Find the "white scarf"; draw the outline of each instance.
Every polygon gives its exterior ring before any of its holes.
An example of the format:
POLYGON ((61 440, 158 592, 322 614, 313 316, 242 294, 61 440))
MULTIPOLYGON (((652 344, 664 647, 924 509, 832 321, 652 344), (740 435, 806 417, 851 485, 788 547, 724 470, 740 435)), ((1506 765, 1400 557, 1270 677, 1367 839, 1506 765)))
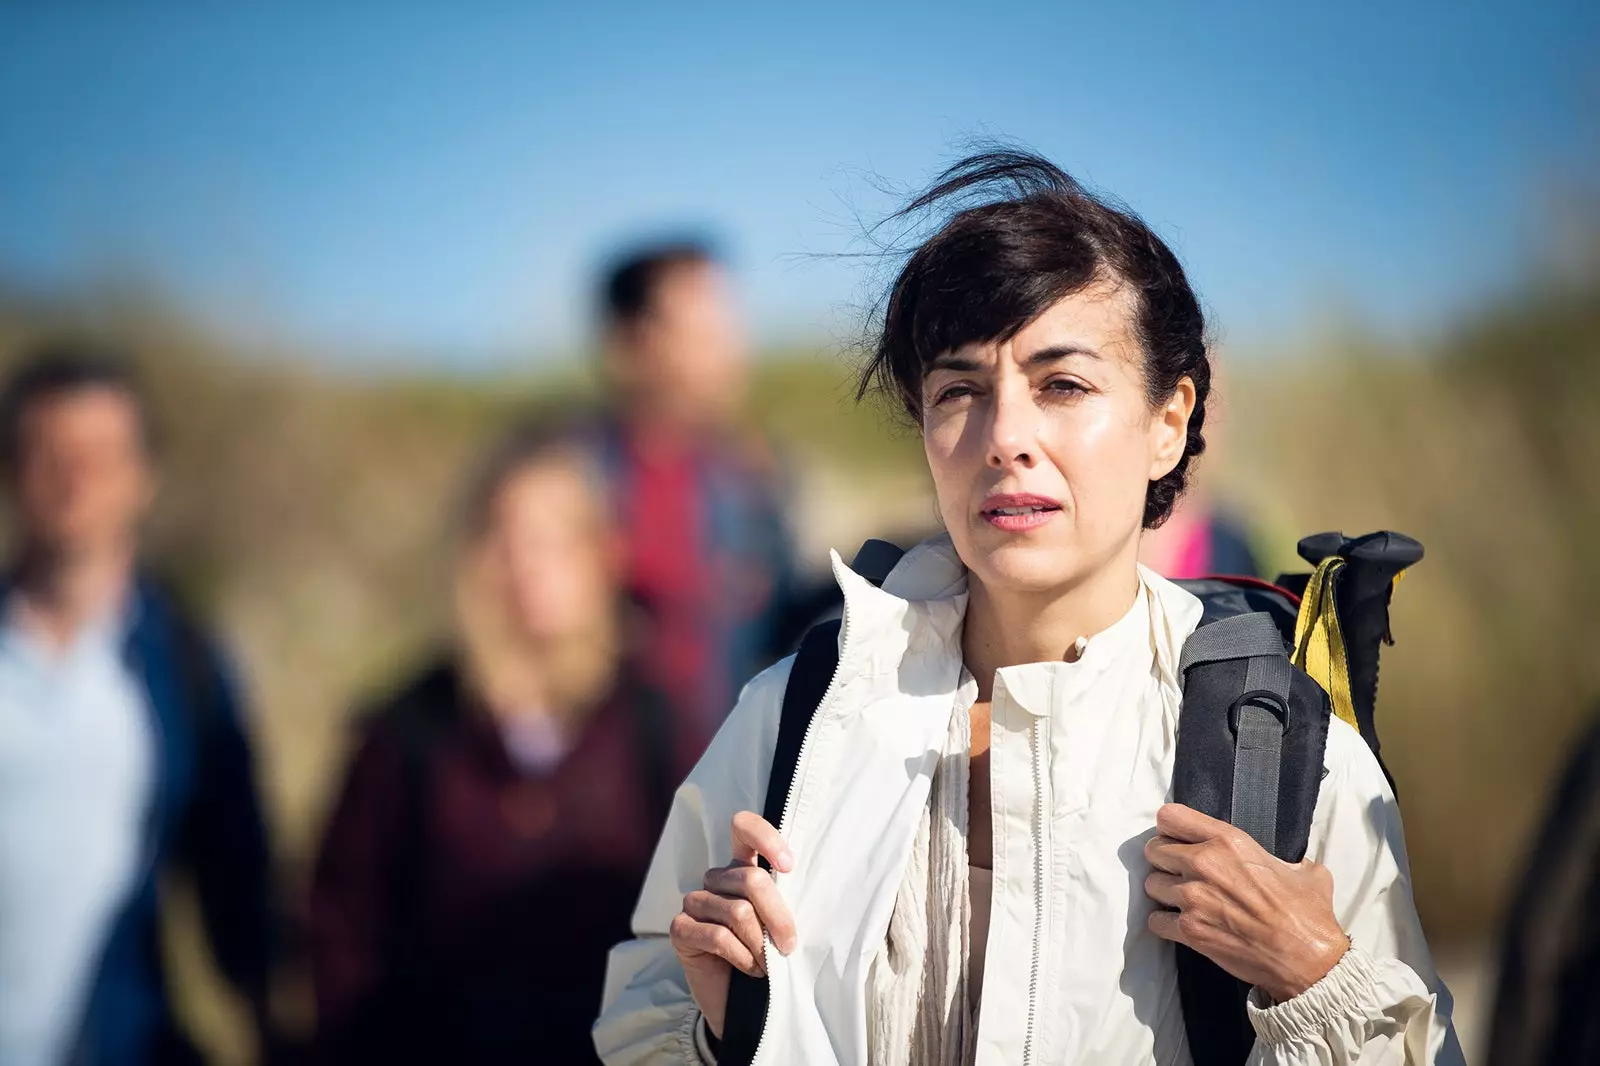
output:
POLYGON ((958 700, 951 716, 944 749, 933 778, 929 803, 924 811, 900 885, 885 942, 868 974, 868 1037, 870 1066, 969 1066, 973 1058, 975 1023, 967 995, 971 908, 966 837, 969 809, 970 721, 966 701, 958 700))

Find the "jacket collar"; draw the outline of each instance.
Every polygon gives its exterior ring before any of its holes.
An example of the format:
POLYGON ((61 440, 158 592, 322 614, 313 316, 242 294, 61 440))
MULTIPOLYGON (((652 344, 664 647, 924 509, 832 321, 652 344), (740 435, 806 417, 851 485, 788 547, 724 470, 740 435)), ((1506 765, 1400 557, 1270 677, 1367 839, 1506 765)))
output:
MULTIPOLYGON (((961 630, 967 602, 967 570, 946 533, 911 548, 878 588, 849 568, 835 551, 831 555, 833 570, 845 600, 840 662, 875 674, 894 671, 906 656, 952 656, 959 664, 961 630)), ((1184 642, 1197 626, 1203 612, 1200 602, 1191 594, 1141 564, 1138 571, 1145 610, 1129 612, 1147 614, 1151 649, 1161 682, 1182 689, 1178 668, 1184 642)), ((1115 624, 1099 637, 1110 637, 1132 617, 1115 624)), ((1090 638, 1088 654, 1093 655, 1097 638, 1090 638)))

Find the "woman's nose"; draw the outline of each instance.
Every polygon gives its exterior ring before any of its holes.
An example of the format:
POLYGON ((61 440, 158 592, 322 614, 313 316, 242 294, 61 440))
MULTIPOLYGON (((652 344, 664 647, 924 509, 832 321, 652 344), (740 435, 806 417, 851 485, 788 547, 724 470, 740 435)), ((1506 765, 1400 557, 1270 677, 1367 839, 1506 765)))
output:
POLYGON ((1031 468, 1037 460, 1037 411, 1027 398, 1010 396, 1000 393, 992 401, 989 423, 987 464, 993 469, 1003 469, 1013 464, 1031 468))

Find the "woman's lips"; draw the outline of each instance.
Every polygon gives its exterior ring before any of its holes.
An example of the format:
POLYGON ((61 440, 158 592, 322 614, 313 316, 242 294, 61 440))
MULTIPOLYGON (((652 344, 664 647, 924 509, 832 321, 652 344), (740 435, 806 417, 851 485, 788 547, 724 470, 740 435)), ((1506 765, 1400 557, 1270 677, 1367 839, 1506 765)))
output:
POLYGON ((1002 494, 989 497, 982 506, 981 514, 988 523, 995 527, 1008 532, 1022 532, 1042 526, 1052 520, 1061 510, 1060 502, 1049 498, 1030 494, 1002 494))

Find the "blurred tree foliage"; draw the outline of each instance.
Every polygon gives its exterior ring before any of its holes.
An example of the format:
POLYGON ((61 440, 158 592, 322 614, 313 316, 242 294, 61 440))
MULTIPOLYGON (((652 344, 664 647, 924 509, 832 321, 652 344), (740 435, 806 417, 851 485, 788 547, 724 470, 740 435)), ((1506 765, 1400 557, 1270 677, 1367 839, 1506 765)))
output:
POLYGON ((1556 505, 1566 512, 1565 532, 1578 543, 1575 561, 1587 564, 1586 577, 1595 579, 1594 565, 1600 556, 1593 548, 1595 520, 1600 517, 1600 470, 1596 470, 1597 429, 1600 425, 1600 235, 1592 239, 1596 251, 1573 268, 1529 283, 1448 338, 1439 351, 1440 363, 1460 372, 1474 387, 1496 391, 1506 398, 1539 465, 1562 487, 1556 505))

